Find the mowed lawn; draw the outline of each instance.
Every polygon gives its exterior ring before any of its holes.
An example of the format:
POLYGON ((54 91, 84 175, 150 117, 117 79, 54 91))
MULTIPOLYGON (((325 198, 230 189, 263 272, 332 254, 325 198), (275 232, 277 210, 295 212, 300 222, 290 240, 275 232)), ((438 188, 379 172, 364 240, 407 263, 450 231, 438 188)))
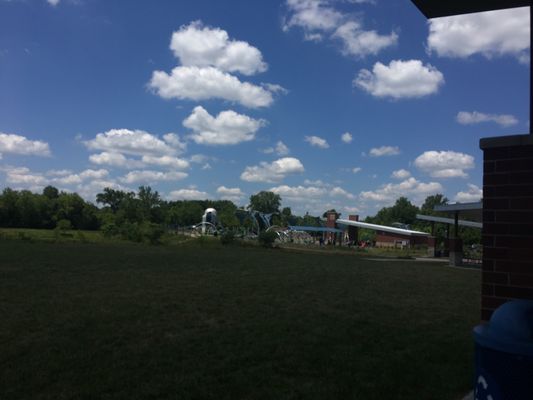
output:
POLYGON ((235 246, 224 247, 215 242, 190 242, 177 246, 151 246, 122 243, 47 243, 7 240, 0 241, 0 399, 440 399, 455 400, 468 392, 473 369, 471 328, 479 322, 480 277, 478 271, 454 269, 439 264, 408 261, 379 262, 351 255, 302 253, 235 246))

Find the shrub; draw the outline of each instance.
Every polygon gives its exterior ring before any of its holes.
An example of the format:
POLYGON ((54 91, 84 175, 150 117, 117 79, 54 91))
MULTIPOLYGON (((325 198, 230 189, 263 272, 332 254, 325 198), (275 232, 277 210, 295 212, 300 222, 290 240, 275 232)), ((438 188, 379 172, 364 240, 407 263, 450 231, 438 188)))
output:
POLYGON ((161 243, 161 239, 165 232, 162 226, 158 224, 151 223, 149 224, 143 224, 142 229, 144 238, 145 237, 152 244, 159 244, 161 243))
POLYGON ((235 240, 235 236, 234 232, 230 230, 223 233, 220 237, 220 241, 222 245, 227 245, 232 244, 235 240))
POLYGON ((120 231, 116 224, 112 223, 113 222, 109 222, 102 225, 101 230, 102 234, 106 237, 111 238, 109 237, 117 236, 120 232, 120 231))
POLYGON ((62 231, 70 230, 72 229, 72 225, 70 220, 66 219, 62 219, 58 221, 56 225, 56 228, 62 231))
POLYGON ((272 248, 276 239, 278 237, 276 232, 272 231, 264 231, 259 234, 258 239, 260 244, 264 247, 268 248, 272 248))

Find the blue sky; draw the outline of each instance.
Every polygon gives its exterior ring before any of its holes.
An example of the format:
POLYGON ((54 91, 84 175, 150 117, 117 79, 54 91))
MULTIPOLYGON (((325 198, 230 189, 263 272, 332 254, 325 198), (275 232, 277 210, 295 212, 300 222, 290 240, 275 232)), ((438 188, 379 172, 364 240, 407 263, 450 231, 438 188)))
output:
POLYGON ((48 183, 66 191, 76 191, 90 201, 106 186, 134 191, 139 185, 151 185, 166 199, 228 199, 245 206, 250 195, 262 190, 274 190, 295 213, 320 214, 330 207, 347 214, 371 215, 403 194, 418 205, 430 194, 443 193, 452 201, 473 201, 482 197, 482 155, 479 138, 526 133, 529 129, 529 8, 523 8, 427 21, 410 1, 360 0, 290 0, 276 1, 198 0, 194 2, 81 0, 0 0, 0 186, 39 191, 48 183))

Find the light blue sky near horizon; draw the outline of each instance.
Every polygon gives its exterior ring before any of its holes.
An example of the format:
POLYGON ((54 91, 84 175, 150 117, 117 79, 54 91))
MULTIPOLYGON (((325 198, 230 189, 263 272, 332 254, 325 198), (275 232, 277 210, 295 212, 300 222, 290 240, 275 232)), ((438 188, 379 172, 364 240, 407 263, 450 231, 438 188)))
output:
MULTIPOLYGON (((142 1, 62 0, 56 3, 43 0, 0 0, 0 186, 39 191, 49 183, 63 190, 79 192, 90 201, 106 186, 135 190, 139 185, 150 185, 167 199, 226 198, 245 206, 250 195, 262 190, 276 190, 297 215, 307 212, 317 215, 332 207, 345 214, 371 215, 403 194, 418 205, 428 194, 443 193, 452 201, 472 201, 481 196, 482 160, 479 138, 526 133, 529 129, 529 42, 524 46, 524 36, 529 37, 529 8, 517 9, 494 16, 467 15, 480 30, 450 35, 443 24, 433 24, 435 42, 428 42, 430 24, 410 1, 299 0, 277 1, 142 1), (171 84, 190 85, 196 77, 153 84, 154 70, 170 75, 173 68, 208 71, 247 83, 272 96, 270 105, 250 106, 257 98, 240 89, 241 101, 224 94, 234 89, 193 86, 205 95, 194 99, 182 89, 166 99, 161 93, 171 84), (212 54, 202 53, 203 65, 178 58, 170 47, 171 36, 181 30, 210 41, 222 31, 227 32, 226 44, 245 42, 244 57, 233 58, 226 48, 216 50, 241 68, 218 64, 212 54), (129 147, 137 129, 148 133, 143 139, 159 143, 163 150, 129 147), (106 152, 123 157, 130 165, 116 166, 94 157, 106 152), (213 117, 230 109, 226 122, 200 119, 197 106, 213 117), (163 136, 171 132, 179 136, 181 145, 173 145, 163 136), (326 140, 328 148, 310 144, 310 136, 326 140), (186 164, 178 167, 163 164, 165 156, 186 164), (131 136, 112 137, 113 129, 125 129, 131 136), (280 140, 288 148, 286 152, 272 151, 280 140), (348 131, 354 139, 347 144, 340 136, 348 131), (197 121, 184 127, 184 121, 195 113, 197 121), (280 85, 284 90, 272 91, 265 83, 280 85), (269 68, 258 66, 257 54, 269 68), (242 65, 253 69, 244 74, 242 65), (502 20, 494 29, 489 24, 502 20)), ((193 42, 184 40, 177 51, 196 52, 193 42)))

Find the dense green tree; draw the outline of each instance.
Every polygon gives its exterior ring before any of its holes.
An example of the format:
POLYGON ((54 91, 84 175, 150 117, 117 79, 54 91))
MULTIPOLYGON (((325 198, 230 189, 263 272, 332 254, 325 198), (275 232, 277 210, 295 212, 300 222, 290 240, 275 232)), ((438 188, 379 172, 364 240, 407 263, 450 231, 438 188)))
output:
POLYGON ((440 215, 442 214, 434 210, 435 206, 444 205, 448 203, 448 199, 444 195, 440 194, 435 195, 431 195, 426 198, 423 204, 420 209, 420 213, 424 215, 440 215))
POLYGON ((109 207, 113 212, 117 212, 119 209, 121 204, 128 196, 131 197, 134 195, 132 192, 128 193, 120 190, 116 190, 108 187, 105 187, 102 193, 98 193, 96 197, 96 202, 104 205, 109 207))
POLYGON ((416 215, 419 211, 418 207, 414 205, 405 197, 399 197, 396 201, 393 207, 384 207, 373 217, 367 217, 365 220, 366 222, 389 226, 395 223, 410 225, 416 222, 416 215))
POLYGON ((59 191, 58 189, 54 187, 49 185, 44 188, 42 194, 47 198, 51 200, 56 199, 59 197, 59 191))
POLYGON ((270 191, 262 191, 256 194, 255 194, 250 197, 250 202, 249 209, 265 213, 273 213, 278 212, 281 204, 281 197, 277 194, 270 191))

